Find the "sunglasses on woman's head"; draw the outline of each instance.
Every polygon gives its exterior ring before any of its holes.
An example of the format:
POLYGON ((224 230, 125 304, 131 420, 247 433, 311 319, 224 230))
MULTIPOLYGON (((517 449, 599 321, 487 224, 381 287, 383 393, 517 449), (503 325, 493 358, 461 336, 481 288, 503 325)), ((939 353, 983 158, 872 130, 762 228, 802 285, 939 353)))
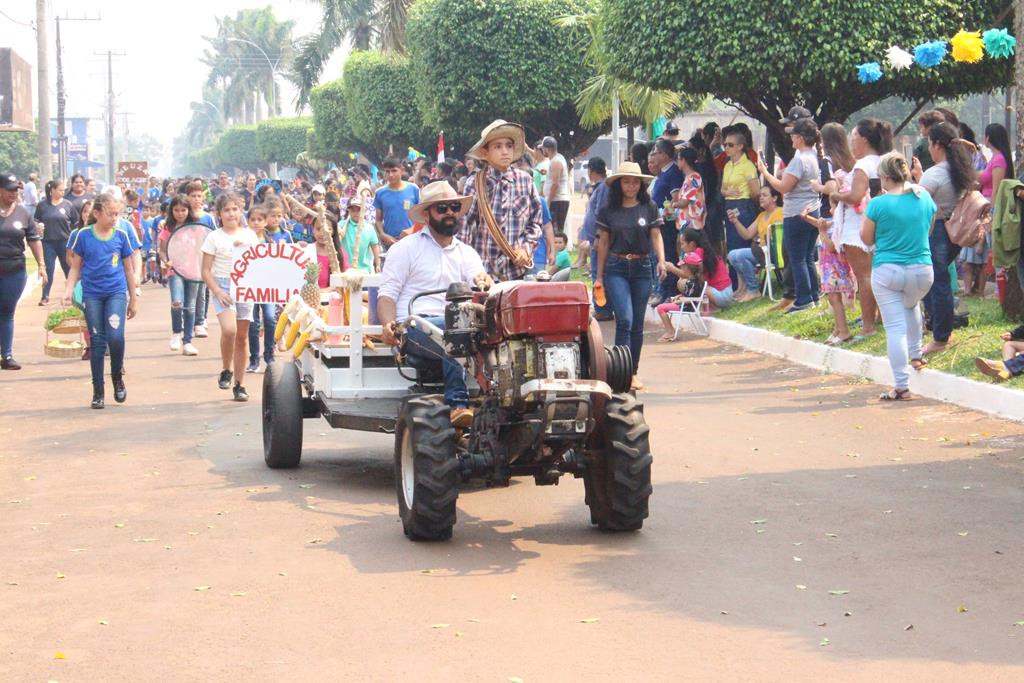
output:
POLYGON ((449 212, 454 213, 458 213, 461 208, 461 202, 456 202, 446 203, 442 202, 440 203, 432 204, 431 209, 436 211, 439 214, 444 214, 449 212))

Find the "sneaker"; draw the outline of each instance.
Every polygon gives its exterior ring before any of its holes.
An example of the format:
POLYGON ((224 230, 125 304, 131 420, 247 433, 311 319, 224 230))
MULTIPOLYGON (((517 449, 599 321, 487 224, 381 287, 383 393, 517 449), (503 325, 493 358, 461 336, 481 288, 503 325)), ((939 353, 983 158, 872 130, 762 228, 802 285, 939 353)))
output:
POLYGON ((233 400, 240 402, 245 402, 249 400, 249 396, 245 388, 240 384, 236 383, 233 388, 233 400))
POLYGON ((220 373, 218 383, 220 389, 225 390, 229 389, 231 385, 233 374, 231 370, 225 369, 220 373))
POLYGON ((91 403, 91 409, 102 409, 105 407, 104 396, 104 391, 102 386, 94 386, 93 397, 91 403))
POLYGON ((39 302, 38 306, 43 307, 43 306, 47 306, 50 302, 48 297, 42 297, 39 302))
POLYGON ((467 429, 472 425, 474 414, 473 409, 466 407, 456 407, 451 409, 450 414, 450 420, 453 427, 460 429, 467 429))
POLYGON ((807 310, 813 307, 814 303, 809 303, 801 305, 794 305, 789 308, 785 311, 785 314, 790 314, 802 311, 807 310))
POLYGON ((123 375, 118 376, 112 376, 112 382, 114 390, 114 398, 117 403, 124 403, 126 399, 126 388, 123 379, 123 375))
POLYGON ((204 338, 208 337, 208 332, 207 328, 205 324, 201 325, 196 325, 194 328, 194 337, 199 338, 204 338))
POLYGON ((170 351, 177 351, 181 350, 182 346, 182 333, 173 333, 169 345, 170 351))
POLYGON ((0 369, 5 370, 20 370, 21 368, 20 364, 15 361, 12 357, 7 357, 0 360, 0 369))
POLYGON ((197 356, 199 353, 197 348, 191 343, 185 343, 182 348, 182 354, 185 356, 197 356))
POLYGON ((247 366, 246 371, 248 373, 254 373, 258 372, 260 366, 258 361, 252 362, 247 366))

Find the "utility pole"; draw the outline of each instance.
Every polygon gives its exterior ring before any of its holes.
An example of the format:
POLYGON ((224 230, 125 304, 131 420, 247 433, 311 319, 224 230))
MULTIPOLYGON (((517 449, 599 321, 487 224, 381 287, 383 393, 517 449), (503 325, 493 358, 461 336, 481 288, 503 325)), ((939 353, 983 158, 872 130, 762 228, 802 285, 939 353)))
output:
MULTIPOLYGON (((106 53, 108 82, 106 128, 106 145, 108 182, 113 183, 116 177, 115 170, 116 166, 114 150, 114 133, 115 103, 113 83, 112 61, 114 57, 127 56, 124 52, 116 53, 108 49, 106 53)), ((101 55, 104 53, 93 53, 101 55)))
POLYGON ((46 15, 46 0, 36 0, 37 59, 38 67, 38 111, 37 152, 40 177, 40 185, 52 176, 53 172, 50 139, 50 120, 48 91, 49 75, 46 33, 47 24, 46 15))
MULTIPOLYGON (((57 67, 57 126, 58 148, 58 170, 56 176, 60 178, 66 177, 68 171, 67 164, 68 140, 66 132, 66 93, 64 83, 62 64, 62 48, 60 28, 61 17, 57 16, 56 21, 56 45, 57 67)), ((99 17, 94 19, 87 17, 73 18, 65 16, 64 21, 98 21, 99 17)), ((47 139, 49 136, 49 118, 47 117, 46 123, 47 139)), ((49 138, 46 146, 49 146, 49 138)))

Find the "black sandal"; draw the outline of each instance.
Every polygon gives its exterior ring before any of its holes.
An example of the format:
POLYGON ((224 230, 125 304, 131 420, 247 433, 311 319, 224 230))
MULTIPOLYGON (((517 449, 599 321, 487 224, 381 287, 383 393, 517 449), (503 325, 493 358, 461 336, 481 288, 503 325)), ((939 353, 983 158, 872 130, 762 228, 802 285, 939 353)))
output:
POLYGON ((879 398, 883 401, 902 401, 913 400, 909 389, 895 389, 888 392, 881 394, 879 398))

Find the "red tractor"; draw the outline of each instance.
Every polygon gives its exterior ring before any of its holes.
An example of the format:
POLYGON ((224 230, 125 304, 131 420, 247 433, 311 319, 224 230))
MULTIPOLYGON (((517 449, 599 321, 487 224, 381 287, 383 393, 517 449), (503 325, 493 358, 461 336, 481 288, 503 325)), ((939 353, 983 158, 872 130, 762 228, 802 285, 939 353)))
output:
POLYGON ((470 429, 454 429, 440 394, 440 374, 401 351, 398 366, 409 363, 418 369, 413 394, 402 401, 395 430, 396 489, 405 535, 414 540, 450 539, 456 516, 456 503, 461 479, 481 479, 489 486, 506 486, 513 476, 532 476, 538 485, 556 484, 564 473, 583 479, 592 523, 607 531, 639 530, 648 514, 652 458, 642 404, 629 392, 632 370, 629 349, 603 346, 599 325, 590 318, 588 292, 581 282, 514 282, 498 284, 487 292, 473 291, 464 283, 453 283, 445 292, 445 330, 413 314, 403 325, 422 329, 465 366, 474 416, 470 429))

